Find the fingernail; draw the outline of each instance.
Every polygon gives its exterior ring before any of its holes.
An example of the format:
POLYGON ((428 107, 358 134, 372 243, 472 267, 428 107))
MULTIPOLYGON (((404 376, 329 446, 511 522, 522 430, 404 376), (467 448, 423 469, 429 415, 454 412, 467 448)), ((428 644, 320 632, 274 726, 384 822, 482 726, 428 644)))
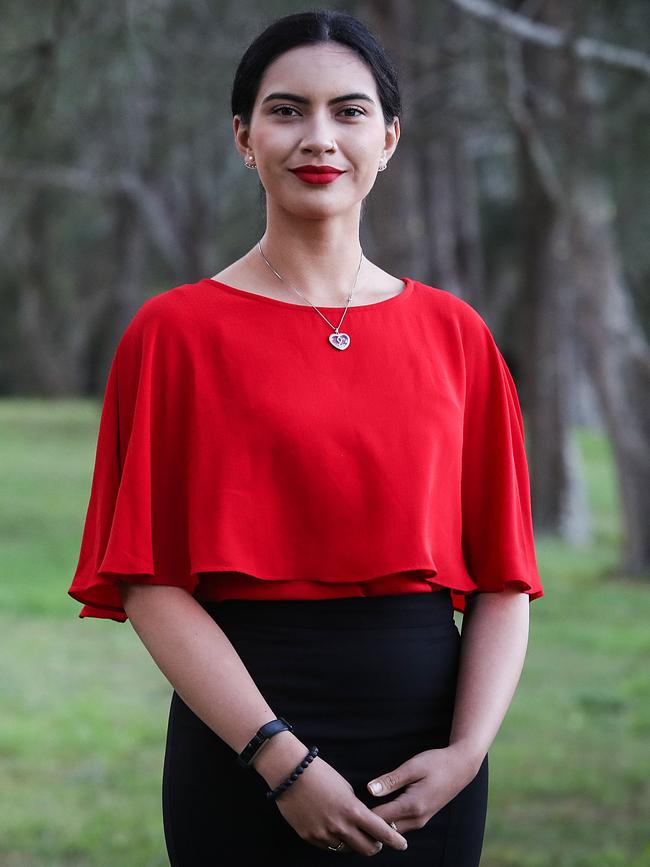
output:
POLYGON ((373 782, 369 785, 371 789, 374 794, 378 794, 382 790, 382 786, 381 783, 377 782, 373 782))

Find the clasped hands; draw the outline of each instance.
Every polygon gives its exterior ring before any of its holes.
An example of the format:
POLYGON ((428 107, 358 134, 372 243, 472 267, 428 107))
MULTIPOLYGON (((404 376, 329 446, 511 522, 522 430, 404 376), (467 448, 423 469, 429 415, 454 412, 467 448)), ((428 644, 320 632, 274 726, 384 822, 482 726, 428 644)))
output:
MULTIPOLYGON (((447 747, 427 750, 412 757, 394 769, 377 777, 367 784, 369 790, 375 797, 382 798, 401 789, 405 789, 398 796, 370 809, 388 823, 395 822, 400 835, 421 828, 441 809, 471 782, 479 771, 474 760, 468 756, 466 748, 459 743, 447 747), (373 785, 378 783, 381 788, 375 792, 373 785)), ((349 848, 344 845, 338 852, 350 852, 349 848)))

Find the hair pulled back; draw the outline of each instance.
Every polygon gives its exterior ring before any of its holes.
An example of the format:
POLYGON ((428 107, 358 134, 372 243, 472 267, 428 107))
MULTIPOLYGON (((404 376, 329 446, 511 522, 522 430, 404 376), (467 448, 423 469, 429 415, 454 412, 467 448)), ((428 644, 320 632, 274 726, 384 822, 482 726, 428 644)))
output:
POLYGON ((400 119, 402 109, 397 74, 381 44, 371 31, 358 19, 351 14, 330 10, 315 10, 287 15, 276 20, 255 38, 242 56, 234 77, 231 95, 232 116, 239 115, 243 124, 250 125, 253 108, 261 80, 268 66, 278 57, 287 51, 299 46, 333 42, 337 42, 355 51, 368 66, 375 80, 386 126, 392 123, 396 115, 400 119))

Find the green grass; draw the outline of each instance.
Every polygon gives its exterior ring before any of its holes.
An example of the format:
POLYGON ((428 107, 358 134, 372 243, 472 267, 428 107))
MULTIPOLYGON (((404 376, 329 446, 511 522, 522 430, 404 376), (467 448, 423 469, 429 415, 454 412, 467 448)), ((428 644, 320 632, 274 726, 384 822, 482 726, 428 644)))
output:
MULTIPOLYGON (((66 595, 78 554, 93 462, 100 407, 93 401, 0 401, 0 628, 5 651, 0 672, 1 713, 0 718, 0 864, 6 867, 149 867, 167 865, 160 804, 163 749, 171 689, 128 623, 78 619, 79 605, 66 595)), ((594 511, 592 545, 580 551, 553 539, 538 539, 537 550, 546 596, 532 603, 529 650, 521 683, 490 753, 490 798, 482 867, 641 867, 650 863, 647 815, 650 802, 650 682, 646 674, 650 647, 650 584, 622 581, 616 569, 620 527, 610 453, 602 437, 583 430, 576 434, 586 466, 589 499, 594 511)))

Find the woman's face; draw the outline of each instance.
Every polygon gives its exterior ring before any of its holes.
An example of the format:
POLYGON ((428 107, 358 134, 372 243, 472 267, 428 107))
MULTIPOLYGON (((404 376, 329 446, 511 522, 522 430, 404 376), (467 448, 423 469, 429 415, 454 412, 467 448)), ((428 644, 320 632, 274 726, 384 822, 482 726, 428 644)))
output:
POLYGON ((365 198, 374 184, 380 162, 387 162, 396 147, 400 132, 398 118, 387 129, 373 75, 361 58, 351 49, 337 42, 295 47, 274 60, 267 69, 260 83, 249 127, 244 127, 238 115, 232 120, 236 142, 242 156, 254 156, 260 178, 269 199, 290 212, 309 218, 330 216, 351 209, 365 198), (316 184, 305 181, 291 170, 304 165, 333 166, 343 171, 332 182, 316 184))

